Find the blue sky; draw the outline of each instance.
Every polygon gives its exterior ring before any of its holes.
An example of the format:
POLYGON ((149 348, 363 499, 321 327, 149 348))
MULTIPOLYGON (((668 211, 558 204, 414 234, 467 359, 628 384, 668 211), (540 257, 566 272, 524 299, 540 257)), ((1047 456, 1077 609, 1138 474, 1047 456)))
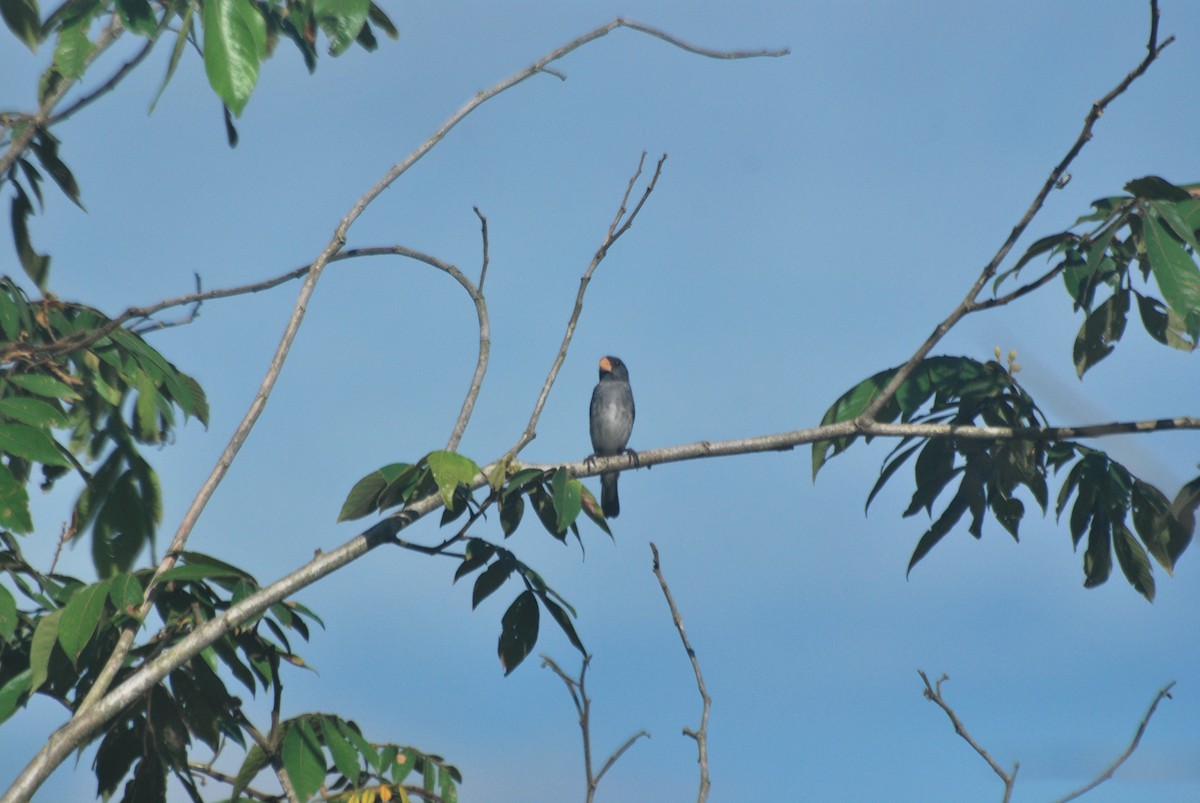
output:
MULTIPOLYGON (((210 289, 252 282, 310 262, 356 198, 469 98, 560 44, 621 13, 711 48, 791 47, 789 58, 718 63, 621 30, 560 62, 566 82, 542 75, 486 104, 380 198, 350 232, 350 246, 403 244, 479 272, 478 206, 490 219, 491 367, 461 452, 486 463, 518 438, 558 346, 582 272, 602 238, 641 151, 670 155, 657 191, 594 277, 574 342, 526 460, 577 460, 590 452, 585 414, 600 355, 619 354, 629 366, 639 414, 631 443, 638 450, 814 426, 836 396, 863 377, 903 361, 964 294, 1077 134, 1088 107, 1142 58, 1148 20, 1144 2, 882 3, 630 2, 410 3, 389 7, 402 35, 376 52, 323 60, 312 77, 286 44, 266 67, 230 150, 199 60, 190 54, 152 116, 145 113, 165 67, 166 47, 114 92, 58 130, 88 213, 55 196, 32 230, 53 255, 51 290, 112 312, 189 291, 196 272, 210 289)), ((926 522, 903 518, 908 474, 898 475, 864 518, 861 508, 889 445, 878 443, 837 458, 812 483, 809 450, 668 465, 623 476, 615 542, 585 525, 586 558, 527 522, 510 544, 579 610, 578 630, 592 652, 593 742, 602 756, 640 728, 651 731, 604 778, 599 800, 694 800, 695 745, 679 733, 699 720, 697 690, 650 567, 649 540, 656 542, 714 699, 710 734, 713 799, 954 801, 998 798, 999 783, 922 694, 917 669, 952 676, 944 690, 975 737, 1005 766, 1021 761, 1015 800, 1056 798, 1092 778, 1123 749, 1158 688, 1177 680, 1132 760, 1088 801, 1200 799, 1200 647, 1194 633, 1200 578, 1189 553, 1149 605, 1119 577, 1088 591, 1066 529, 1030 513, 1017 544, 990 522, 980 543, 956 530, 905 579, 905 566, 926 522)), ((475 313, 460 289, 438 272, 394 259, 336 264, 326 272, 271 403, 192 537, 190 548, 220 555, 269 581, 356 534, 356 525, 333 523, 346 492, 363 473, 444 446, 474 366, 475 313)), ((560 681, 532 659, 504 679, 494 651, 508 589, 471 612, 469 584, 450 585, 454 564, 383 548, 298 596, 328 623, 303 652, 314 669, 287 677, 285 714, 332 709, 359 722, 371 738, 416 744, 460 766, 464 801, 582 800, 582 759, 574 713, 560 681)), ((1115 354, 1078 382, 1070 358, 1079 320, 1057 284, 1015 305, 964 321, 937 350, 989 360, 995 346, 1018 349, 1022 381, 1056 424, 1196 414, 1197 358, 1160 347, 1133 325, 1115 354)), ((1162 32, 1180 39, 1102 118, 1066 189, 1053 193, 1025 241, 1067 227, 1095 199, 1146 173, 1195 182, 1200 6, 1163 0, 1162 32)), ((299 288, 206 304, 197 322, 155 335, 154 344, 205 385, 214 414, 208 431, 192 423, 153 458, 166 490, 164 538, 168 537, 252 398, 299 288)), ((1194 475, 1200 437, 1162 433, 1100 444, 1170 494, 1194 475)), ((0 777, 13 775, 62 713, 40 700, 0 730, 0 777)), ((40 63, 9 40, 0 53, 0 107, 28 107, 40 63)), ((30 553, 47 558, 70 500, 65 489, 40 501, 30 553)), ((46 785, 45 798, 73 799, 93 792, 89 753, 46 785)), ((575 652, 548 627, 536 649, 571 667, 575 652)), ((63 570, 87 573, 87 549, 68 554, 63 570)), ((410 538, 437 539, 435 520, 409 530, 410 538)), ((1 271, 20 272, 10 250, 1 271)))

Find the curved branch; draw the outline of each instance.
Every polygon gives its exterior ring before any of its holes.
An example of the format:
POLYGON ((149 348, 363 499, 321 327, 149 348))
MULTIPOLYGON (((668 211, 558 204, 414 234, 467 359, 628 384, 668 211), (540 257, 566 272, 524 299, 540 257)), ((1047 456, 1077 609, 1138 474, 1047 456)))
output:
MULTIPOLYGON (((455 451, 467 426, 480 390, 487 368, 490 352, 490 324, 486 302, 481 289, 475 285, 455 266, 430 255, 401 246, 392 246, 349 249, 339 254, 340 258, 393 254, 419 261, 443 271, 456 280, 470 296, 475 305, 479 330, 479 344, 476 368, 447 446, 446 451, 455 451)), ((485 238, 485 259, 484 272, 486 272, 486 242, 485 238)))
POLYGON ((1057 803, 1066 803, 1079 797, 1111 778, 1119 767, 1130 757, 1137 748, 1158 705, 1165 698, 1171 698, 1170 692, 1176 682, 1172 681, 1158 692, 1140 723, 1130 743, 1122 754, 1094 780, 1077 790, 1058 800, 1057 803))
POLYGON ((983 269, 964 299, 935 329, 903 366, 899 368, 883 390, 862 413, 860 420, 864 422, 871 421, 895 395, 902 384, 947 332, 969 313, 997 305, 976 301, 979 294, 1041 209, 1046 198, 1059 182, 1069 166, 1092 137, 1092 129, 1109 105, 1148 69, 1166 47, 1174 41, 1173 35, 1159 44, 1158 40, 1159 10, 1157 0, 1150 0, 1150 28, 1145 58, 1103 97, 1093 103, 1077 138, 1058 165, 1052 170, 1027 209, 996 253, 983 269))

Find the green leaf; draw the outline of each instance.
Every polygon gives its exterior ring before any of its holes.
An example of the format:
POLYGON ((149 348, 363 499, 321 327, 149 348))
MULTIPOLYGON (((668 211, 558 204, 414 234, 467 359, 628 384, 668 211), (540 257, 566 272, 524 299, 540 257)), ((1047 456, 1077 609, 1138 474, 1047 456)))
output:
POLYGON ((354 42, 367 19, 370 4, 369 0, 313 0, 312 11, 317 23, 330 39, 330 53, 335 57, 346 51, 354 42))
POLYGON ((356 786, 357 777, 360 767, 359 754, 342 733, 335 718, 324 715, 321 719, 321 733, 337 768, 339 772, 349 780, 352 786, 356 786))
POLYGON ((123 24, 133 32, 146 36, 152 35, 157 29, 158 24, 148 0, 117 0, 116 5, 123 24))
POLYGON ((1096 510, 1092 519, 1088 539, 1088 545, 1084 555, 1085 587, 1090 588, 1103 584, 1110 576, 1112 565, 1110 538, 1110 522, 1106 514, 1101 510, 1096 510))
POLYGON ((506 538, 516 531, 523 516, 525 506, 524 497, 518 494, 514 494, 506 496, 502 496, 499 502, 500 514, 500 522, 503 534, 506 538))
POLYGON ((43 374, 20 374, 7 377, 7 381, 31 393, 45 397, 74 401, 81 400, 81 396, 67 384, 53 377, 43 374))
POLYGON ((241 794, 250 784, 262 769, 270 764, 270 758, 257 743, 253 743, 247 751, 241 766, 231 787, 230 800, 237 801, 241 799, 241 794))
POLYGON ((31 52, 36 52, 37 47, 41 40, 40 31, 40 12, 36 0, 0 0, 0 15, 14 36, 28 47, 31 52))
POLYGON ((392 463, 384 466, 359 480, 348 494, 339 513, 337 522, 361 518, 374 513, 378 508, 381 495, 387 487, 412 466, 406 463, 392 463))
POLYGON ((1064 243, 1077 241, 1079 236, 1068 230, 1043 237, 1031 244, 1023 255, 1013 267, 998 274, 993 283, 993 294, 1004 280, 1011 276, 1016 276, 1027 263, 1038 256, 1055 250, 1064 243))
POLYGON ((45 288, 50 262, 49 256, 37 252, 34 248, 28 232, 28 219, 33 210, 30 200, 20 185, 13 182, 16 192, 11 203, 10 212, 10 221, 18 257, 24 271, 40 290, 45 288))
POLYGON ((594 524, 600 528, 612 539, 613 534, 603 513, 600 505, 593 494, 587 487, 580 483, 581 489, 581 502, 583 511, 594 524))
POLYGON ((510 606, 502 618, 502 630, 498 645, 498 654, 506 675, 510 674, 531 652, 537 640, 539 625, 539 611, 535 595, 527 589, 518 596, 510 606))
POLYGON ((309 721, 305 718, 293 720, 284 737, 281 753, 281 759, 300 800, 306 800, 318 790, 325 779, 326 771, 323 751, 309 721))
POLYGON ((399 38, 399 32, 395 25, 385 12, 377 5, 371 1, 369 9, 368 16, 371 22, 375 23, 388 37, 394 40, 399 38))
POLYGON ((89 15, 76 23, 65 25, 60 29, 53 60, 54 70, 65 79, 74 79, 82 76, 88 58, 95 49, 95 45, 87 35, 92 21, 89 15))
POLYGON ((144 590, 141 583, 135 575, 125 572, 113 577, 110 581, 109 599, 116 611, 128 614, 137 609, 142 603, 144 599, 144 590))
POLYGON ((1156 218, 1147 222, 1144 232, 1147 254, 1153 274, 1167 306, 1184 323, 1185 331, 1194 342, 1200 333, 1200 271, 1182 245, 1169 234, 1160 218, 1156 218))
MULTIPOLYGON (((825 413, 821 422, 822 426, 855 419, 864 411, 889 382, 895 373, 895 369, 889 369, 878 373, 859 383, 841 396, 825 413)), ((858 436, 852 435, 830 440, 813 442, 812 467, 814 481, 820 469, 828 459, 846 450, 858 436)), ((881 421, 889 421, 894 420, 899 410, 894 398, 876 418, 881 421)))
POLYGON ((470 489, 476 476, 481 473, 477 463, 456 453, 445 451, 436 451, 427 455, 425 459, 436 483, 444 505, 449 508, 453 503, 454 493, 460 483, 470 489))
POLYGON ((111 586, 107 580, 80 589, 63 608, 58 630, 58 642, 72 663, 76 663, 81 653, 96 631, 101 621, 105 616, 105 605, 111 586))
POLYGON ((38 621, 31 641, 30 654, 30 667, 32 672, 30 686, 31 693, 39 689, 48 677, 49 664, 53 649, 58 640, 59 623, 63 612, 59 609, 42 617, 38 621))
POLYGON ((472 538, 468 540, 464 557, 459 567, 456 571, 453 580, 455 582, 468 574, 485 565, 495 553, 495 547, 480 539, 472 538))
POLYGON ((61 160, 58 155, 59 140, 47 131, 40 130, 32 143, 32 148, 42 165, 67 197, 83 210, 80 198, 80 190, 76 180, 67 166, 61 160))
POLYGON ((1151 175, 1128 182, 1124 188, 1130 194, 1140 198, 1153 199, 1159 199, 1169 201, 1185 201, 1191 198, 1187 190, 1179 187, 1157 176, 1151 175))
POLYGON ((473 587, 472 600, 472 609, 476 608, 480 603, 494 592, 508 579, 515 567, 511 559, 501 558, 487 568, 477 579, 473 587))
POLYGON ((16 601, 10 592, 4 586, 0 585, 0 639, 11 644, 15 635, 18 619, 16 601))
POLYGON ((1134 291, 1137 297, 1139 312, 1144 328, 1151 337, 1163 344, 1185 351, 1193 351, 1197 345, 1188 339, 1183 323, 1175 313, 1167 309, 1159 300, 1134 291))
POLYGON ((1077 372, 1081 378, 1089 369, 1111 353, 1124 332, 1129 306, 1129 295, 1127 291, 1118 290, 1088 315, 1080 329, 1074 345, 1074 361, 1077 372))
MULTIPOLYGON (((1150 201, 1149 206, 1167 226, 1176 235, 1194 250, 1200 252, 1200 241, 1197 240, 1195 228, 1179 209, 1177 204, 1163 201, 1150 201)), ((1184 205, 1185 210, 1195 204, 1195 200, 1189 195, 1184 205)))
POLYGON ((164 78, 149 107, 149 112, 152 113, 175 72, 188 43, 194 16, 194 8, 193 4, 188 4, 182 12, 181 22, 169 60, 164 78))
POLYGON ((0 464, 0 526, 22 534, 32 532, 33 526, 29 505, 29 497, 25 485, 17 480, 7 466, 0 464))
POLYGON ((62 412, 53 405, 41 400, 28 397, 21 397, 12 396, 0 399, 0 415, 7 418, 35 427, 44 429, 53 428, 64 428, 68 426, 66 419, 62 412))
POLYGON ((266 27, 264 19, 250 0, 206 0, 202 9, 205 69, 210 84, 217 95, 235 116, 240 116, 256 86, 261 59, 266 55, 266 27))
POLYGON ((69 467, 71 462, 63 453, 55 440, 44 431, 23 424, 11 423, 0 423, 0 451, 34 462, 50 465, 69 467))
POLYGON ((544 593, 539 595, 543 604, 575 648, 586 657, 587 651, 579 638, 568 613, 544 593))
POLYGON ((31 669, 25 669, 10 677, 0 688, 0 724, 10 718, 31 690, 32 674, 31 669))
MULTIPOLYGON (((893 474, 921 447, 923 441, 919 441, 897 455, 884 465, 880 472, 880 476, 869 493, 864 508, 864 514, 868 511, 873 500, 893 474)), ((907 444, 908 438, 902 440, 897 450, 907 444)))
POLYGON ((1113 529, 1113 547, 1123 572, 1130 584, 1149 601, 1153 602, 1155 594, 1155 583, 1147 554, 1123 522, 1118 522, 1113 529))
POLYGON ((565 532, 569 526, 573 524, 581 511, 582 504, 581 493, 582 484, 577 480, 572 479, 567 471, 561 467, 555 471, 550 484, 556 518, 556 528, 558 532, 565 532))

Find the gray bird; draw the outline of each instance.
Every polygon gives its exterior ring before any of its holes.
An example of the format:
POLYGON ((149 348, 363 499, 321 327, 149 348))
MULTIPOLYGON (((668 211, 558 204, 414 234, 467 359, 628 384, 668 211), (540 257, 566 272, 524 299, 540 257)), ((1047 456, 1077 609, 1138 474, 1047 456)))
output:
MULTIPOLYGON (((611 456, 623 453, 630 438, 635 416, 635 408, 627 368, 619 358, 605 355, 599 362, 599 381, 592 394, 589 417, 591 442, 596 456, 611 456)), ((601 477, 601 508, 606 518, 616 518, 620 511, 618 492, 618 473, 603 473, 601 477)))

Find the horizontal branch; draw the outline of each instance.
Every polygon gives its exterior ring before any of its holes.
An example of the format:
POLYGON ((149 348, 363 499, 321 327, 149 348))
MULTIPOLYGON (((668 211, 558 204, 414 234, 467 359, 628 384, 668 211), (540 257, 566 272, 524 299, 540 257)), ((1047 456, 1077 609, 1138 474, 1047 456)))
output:
POLYGON ((1172 418, 1073 426, 1022 428, 941 424, 845 422, 774 434, 720 441, 705 441, 606 457, 597 457, 564 464, 522 464, 527 468, 550 470, 561 466, 577 477, 594 476, 602 473, 704 458, 789 450, 810 443, 853 436, 887 437, 952 438, 979 440, 1024 440, 1034 442, 1045 442, 1126 434, 1182 430, 1200 430, 1200 417, 1177 417, 1172 418))

